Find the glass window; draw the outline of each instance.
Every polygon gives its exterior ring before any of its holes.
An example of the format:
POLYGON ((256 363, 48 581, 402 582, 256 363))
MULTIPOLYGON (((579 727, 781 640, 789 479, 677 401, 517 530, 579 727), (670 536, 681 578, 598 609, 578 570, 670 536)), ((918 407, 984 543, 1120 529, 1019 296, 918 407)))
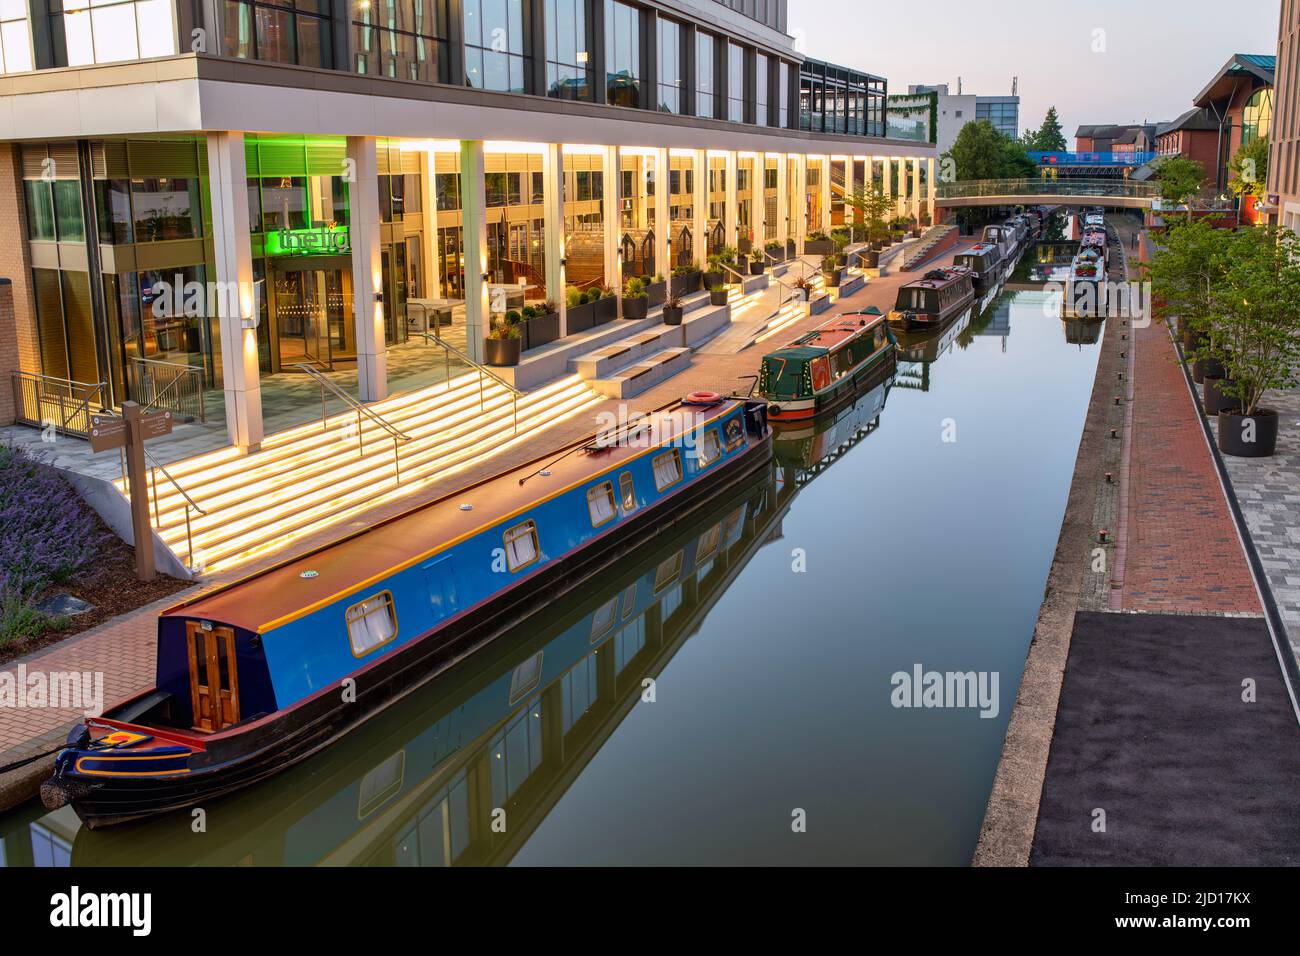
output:
POLYGON ((706 468, 719 459, 721 452, 721 440, 716 428, 710 428, 702 434, 697 453, 697 457, 701 468, 706 468))
POLYGON ((320 0, 259 0, 253 3, 242 0, 225 0, 223 51, 229 56, 323 68, 332 68, 332 31, 328 4, 320 0))
POLYGON ((345 613, 349 639, 354 657, 361 657, 393 640, 397 634, 397 621, 391 592, 384 591, 349 607, 345 613))
POLYGON ((85 239, 84 222, 82 212, 80 182, 76 180, 56 180, 52 185, 57 237, 61 241, 81 241, 85 239))
POLYGON ((755 123, 760 126, 766 126, 770 124, 769 111, 769 57, 764 54, 757 54, 755 60, 756 67, 755 80, 756 97, 755 102, 755 123))
POLYGON ((96 209, 99 240, 107 244, 118 244, 131 243, 133 239, 133 224, 130 206, 130 182, 126 180, 95 180, 94 185, 96 197, 96 209))
MULTIPOLYGON (((55 56, 56 66, 76 66, 174 55, 176 51, 173 6, 168 0, 63 0, 60 10, 49 13, 54 30, 62 32, 65 42, 55 56)), ((8 56, 9 38, 5 36, 6 59, 8 56)))
POLYGON ((619 597, 615 596, 607 601, 597 610, 593 616, 590 639, 593 644, 606 634, 616 623, 618 615, 619 597))
POLYGON ((745 95, 744 82, 744 48, 734 43, 728 43, 728 111, 727 118, 734 122, 744 122, 745 95))
POLYGON ((638 504, 634 486, 633 477, 630 472, 623 472, 620 477, 620 484, 621 502, 624 514, 629 514, 637 510, 638 504))
POLYGON ((656 456, 653 462, 653 467, 657 490, 662 491, 680 481, 682 477, 681 463, 678 451, 674 449, 656 456))
POLYGON ((682 567, 684 554, 681 550, 661 562, 656 571, 654 586, 655 593, 659 592, 674 582, 680 573, 682 567))
POLYGON ((1244 108, 1242 121, 1241 146, 1245 146, 1258 138, 1263 138, 1269 135, 1271 124, 1272 100, 1272 88, 1262 88, 1252 95, 1244 108))
POLYGON ((589 54, 587 48, 587 33, 586 0, 546 0, 545 11, 547 78, 547 95, 556 98, 584 100, 589 98, 589 54))
POLYGON ((26 197, 26 208, 29 239, 54 241, 56 237, 53 211, 51 183, 44 180, 25 180, 24 185, 26 197))
POLYGON ((517 666, 512 673, 509 702, 513 704, 536 689, 540 683, 542 675, 543 651, 538 652, 517 666))
POLYGON ((131 180, 131 199, 134 216, 134 227, 137 242, 144 242, 194 238, 200 235, 199 217, 201 213, 198 179, 145 178, 131 180))
POLYGON ((716 42, 714 37, 704 32, 698 32, 696 36, 696 115, 701 117, 716 118, 717 114, 714 51, 716 42))
POLYGON ((353 0, 351 17, 356 59, 353 67, 355 72, 428 82, 450 82, 447 47, 449 32, 449 10, 447 0, 353 0))
POLYGON ((0 5, 0 73, 17 73, 30 71, 34 68, 29 24, 27 3, 22 0, 8 0, 0 5))
POLYGON ((641 98, 641 21, 639 9, 616 0, 605 0, 606 64, 606 103, 635 108, 643 106, 641 98))
POLYGON ((529 520, 506 531, 504 535, 504 542, 509 570, 514 572, 539 560, 539 548, 535 523, 529 520))
POLYGON ((778 74, 779 78, 777 92, 777 108, 778 126, 782 128, 788 128, 789 124, 790 69, 790 65, 784 61, 779 64, 778 74))
POLYGON ((679 23, 663 18, 658 18, 658 109, 663 112, 682 113, 683 80, 682 59, 682 31, 679 23))
POLYGON ((530 59, 526 50, 524 29, 523 0, 463 0, 466 85, 481 89, 518 93, 526 92, 527 65, 530 59))
POLYGON ((588 490, 587 495, 587 500, 590 517, 593 528, 597 528, 614 519, 617 513, 612 482, 605 482, 588 490))

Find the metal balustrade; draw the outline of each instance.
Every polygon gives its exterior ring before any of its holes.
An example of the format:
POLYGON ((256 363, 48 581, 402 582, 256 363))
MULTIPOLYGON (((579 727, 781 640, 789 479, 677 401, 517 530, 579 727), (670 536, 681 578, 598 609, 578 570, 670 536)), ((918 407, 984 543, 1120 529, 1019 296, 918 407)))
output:
POLYGON ((12 382, 16 421, 40 428, 52 427, 62 435, 89 438, 92 414, 107 410, 109 400, 107 383, 85 383, 22 371, 12 371, 12 382))
POLYGON ((130 395, 147 410, 154 408, 168 410, 181 417, 206 423, 204 388, 204 370, 199 366, 136 358, 128 367, 130 395))

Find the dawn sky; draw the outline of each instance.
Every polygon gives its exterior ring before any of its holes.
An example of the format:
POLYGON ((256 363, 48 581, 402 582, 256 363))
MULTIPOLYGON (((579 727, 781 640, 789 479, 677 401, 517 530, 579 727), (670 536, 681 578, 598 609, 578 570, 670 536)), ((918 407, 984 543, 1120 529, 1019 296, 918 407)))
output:
POLYGON ((803 40, 804 54, 886 76, 891 92, 905 92, 908 85, 947 83, 955 94, 959 75, 966 93, 994 95, 1011 93, 1012 77, 1019 76, 1022 128, 1039 126, 1048 106, 1056 104, 1069 147, 1079 124, 1170 120, 1191 106, 1191 98, 1203 88, 1233 53, 1275 53, 1280 0, 1234 0, 1230 5, 1202 0, 1091 0, 1086 4, 1049 0, 999 0, 981 5, 965 0, 935 0, 922 4, 884 0, 789 0, 789 32, 803 40), (1104 52, 1093 52, 1095 30, 1103 30, 1104 52))

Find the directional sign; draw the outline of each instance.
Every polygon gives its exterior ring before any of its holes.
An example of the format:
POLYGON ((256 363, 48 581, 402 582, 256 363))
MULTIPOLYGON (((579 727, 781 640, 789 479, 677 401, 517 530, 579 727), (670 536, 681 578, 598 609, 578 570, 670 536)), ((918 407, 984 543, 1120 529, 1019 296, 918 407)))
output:
POLYGON ((141 438, 146 439, 161 437, 171 433, 172 429, 172 411, 155 411, 141 416, 140 420, 141 438))
POLYGON ((96 453, 108 450, 113 450, 125 447, 127 440, 127 427, 125 419, 117 416, 103 415, 92 415, 89 439, 92 451, 96 453))

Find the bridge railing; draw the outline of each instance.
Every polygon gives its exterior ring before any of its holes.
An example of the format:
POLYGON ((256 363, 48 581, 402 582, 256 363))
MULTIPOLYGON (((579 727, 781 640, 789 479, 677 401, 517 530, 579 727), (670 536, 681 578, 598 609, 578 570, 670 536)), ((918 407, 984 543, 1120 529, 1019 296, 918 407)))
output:
POLYGON ((1099 167, 1122 166, 1142 166, 1155 160, 1158 154, 1154 152, 1078 152, 1072 151, 1048 152, 1030 151, 1027 156, 1039 166, 1050 167, 1099 167))
POLYGON ((1119 198, 1151 200, 1160 198, 1159 184, 1124 181, 1075 179, 1051 180, 1036 178, 997 180, 973 180, 938 183, 937 200, 947 200, 993 197, 1049 196, 1054 197, 1078 196, 1096 198, 1119 198))

